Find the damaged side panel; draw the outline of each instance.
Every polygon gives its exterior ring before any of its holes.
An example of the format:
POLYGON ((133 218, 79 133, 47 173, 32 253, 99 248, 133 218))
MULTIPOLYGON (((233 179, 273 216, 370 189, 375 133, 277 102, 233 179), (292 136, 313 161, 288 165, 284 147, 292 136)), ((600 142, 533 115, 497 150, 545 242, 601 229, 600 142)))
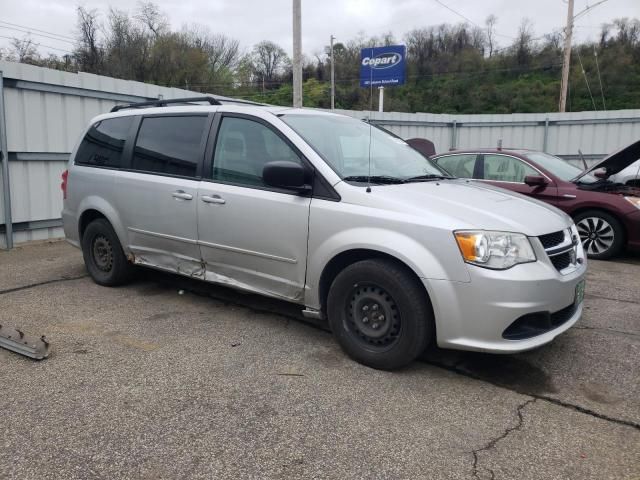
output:
POLYGON ((129 261, 135 264, 153 267, 179 274, 200 279, 204 279, 204 265, 201 261, 191 258, 169 253, 164 251, 156 250, 145 250, 134 253, 129 253, 127 257, 129 261))
POLYGON ((132 263, 174 273, 241 290, 303 304, 304 298, 304 291, 301 285, 295 285, 267 275, 262 275, 261 287, 251 283, 250 278, 255 278, 255 272, 247 272, 243 275, 240 268, 233 272, 220 273, 224 267, 217 265, 208 265, 203 261, 197 262, 192 259, 178 257, 165 252, 148 251, 139 254, 129 253, 126 258, 132 263), (277 285, 277 288, 268 288, 269 284, 277 285), (246 281, 241 280, 244 275, 246 281))

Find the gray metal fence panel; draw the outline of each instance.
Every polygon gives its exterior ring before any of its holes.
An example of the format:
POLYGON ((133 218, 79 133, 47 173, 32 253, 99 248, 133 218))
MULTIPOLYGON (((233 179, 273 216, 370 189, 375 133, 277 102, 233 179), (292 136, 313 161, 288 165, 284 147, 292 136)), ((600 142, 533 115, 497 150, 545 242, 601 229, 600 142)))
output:
MULTIPOLYGON (((141 101, 162 97, 166 99, 195 96, 200 93, 180 89, 170 88, 83 73, 76 74, 10 62, 0 61, 0 67, 4 80, 3 96, 7 115, 6 126, 7 142, 5 152, 8 159, 11 200, 12 225, 15 231, 12 239, 16 242, 62 237, 63 233, 59 226, 45 225, 41 222, 59 221, 62 202, 60 179, 70 153, 73 149, 81 132, 92 118, 111 109, 117 103, 141 101)), ((0 189, 0 225, 5 224, 2 197, 0 189)), ((0 232, 0 246, 6 246, 6 236, 0 232)))

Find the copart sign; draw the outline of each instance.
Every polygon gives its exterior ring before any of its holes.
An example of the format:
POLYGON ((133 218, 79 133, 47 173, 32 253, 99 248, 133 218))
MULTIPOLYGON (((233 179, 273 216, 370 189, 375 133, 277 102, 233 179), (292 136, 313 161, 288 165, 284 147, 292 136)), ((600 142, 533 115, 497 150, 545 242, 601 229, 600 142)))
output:
POLYGON ((361 49, 360 82, 361 87, 380 86, 388 86, 401 85, 405 83, 405 56, 406 48, 402 45, 367 48, 361 49))

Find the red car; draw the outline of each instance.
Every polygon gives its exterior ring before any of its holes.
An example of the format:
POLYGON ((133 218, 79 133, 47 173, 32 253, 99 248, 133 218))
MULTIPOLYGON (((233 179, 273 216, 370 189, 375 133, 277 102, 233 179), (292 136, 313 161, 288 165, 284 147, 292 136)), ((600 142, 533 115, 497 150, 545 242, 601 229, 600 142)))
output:
POLYGON ((543 152, 521 149, 491 149, 457 150, 434 156, 432 160, 455 177, 474 179, 529 196, 550 203, 573 217, 585 249, 590 258, 607 259, 621 252, 626 247, 633 251, 640 251, 640 188, 627 186, 609 181, 609 177, 619 172, 640 158, 640 140, 606 158, 594 166, 584 171, 555 156, 543 152))

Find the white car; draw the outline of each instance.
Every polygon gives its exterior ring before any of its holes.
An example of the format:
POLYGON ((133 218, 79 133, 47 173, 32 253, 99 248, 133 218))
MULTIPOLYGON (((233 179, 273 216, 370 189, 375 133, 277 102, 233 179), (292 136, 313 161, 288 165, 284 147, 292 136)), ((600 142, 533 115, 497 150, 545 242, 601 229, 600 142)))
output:
POLYGON ((608 180, 613 182, 636 187, 640 187, 640 160, 638 160, 632 164, 616 174, 609 177, 608 180))

